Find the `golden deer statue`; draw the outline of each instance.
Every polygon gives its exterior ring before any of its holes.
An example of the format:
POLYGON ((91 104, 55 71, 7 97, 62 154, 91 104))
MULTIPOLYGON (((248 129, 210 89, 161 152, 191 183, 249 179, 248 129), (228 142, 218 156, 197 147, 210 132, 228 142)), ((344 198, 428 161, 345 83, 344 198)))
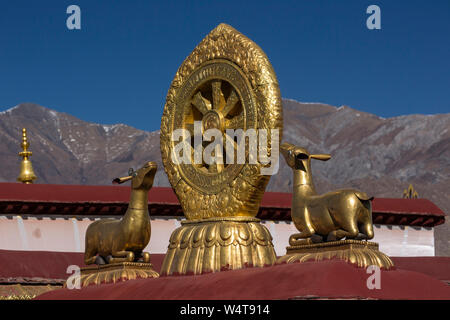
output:
POLYGON ((151 232, 151 227, 150 218, 148 210, 148 193, 153 184, 155 174, 157 170, 157 164, 154 162, 148 162, 143 167, 136 171, 129 172, 129 176, 121 178, 114 179, 112 183, 123 183, 132 179, 131 188, 132 189, 128 208, 124 216, 120 220, 112 219, 104 219, 96 221, 90 224, 86 232, 85 260, 85 264, 99 264, 123 262, 133 262, 141 259, 146 263, 150 262, 150 256, 148 252, 142 252, 150 240, 151 232))
POLYGON ((292 168, 294 173, 292 206, 291 213, 293 224, 301 232, 290 236, 289 241, 290 246, 316 243, 326 241, 336 241, 344 238, 360 240, 373 238, 372 210, 371 201, 374 197, 368 197, 366 193, 351 189, 336 190, 322 195, 318 195, 313 184, 310 165, 311 159, 326 161, 332 157, 328 154, 310 154, 306 149, 287 143, 283 143, 280 149, 288 165, 292 168))

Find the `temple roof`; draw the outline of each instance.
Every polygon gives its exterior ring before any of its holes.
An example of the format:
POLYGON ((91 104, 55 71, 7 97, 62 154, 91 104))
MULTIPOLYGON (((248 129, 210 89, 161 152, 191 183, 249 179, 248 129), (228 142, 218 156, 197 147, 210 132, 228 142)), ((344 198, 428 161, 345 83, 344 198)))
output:
MULTIPOLYGON (((450 290, 447 284, 450 276, 450 257, 391 257, 396 266, 391 270, 381 270, 383 282, 381 290, 369 290, 366 285, 368 275, 365 269, 342 261, 334 260, 327 260, 269 266, 262 268, 251 268, 198 275, 168 276, 155 279, 141 279, 113 284, 91 285, 81 290, 73 290, 63 289, 45 293, 37 299, 184 299, 309 299, 326 298, 361 299, 448 299, 450 290)), ((0 250, 0 297, 2 293, 2 283, 4 292, 9 292, 6 285, 19 284, 26 293, 38 284, 61 285, 68 276, 67 267, 74 264, 84 268, 83 253, 34 251, 22 251, 0 250)), ((151 261, 155 270, 160 271, 165 254, 151 254, 151 261)), ((48 290, 32 293, 39 294, 48 290)))
MULTIPOLYGON (((94 218, 105 216, 119 216, 124 214, 127 208, 130 194, 130 187, 122 186, 98 186, 39 184, 0 183, 0 215, 7 216, 21 215, 25 218, 29 216, 35 217, 94 218)), ((432 227, 444 223, 445 215, 443 211, 430 201, 426 199, 377 198, 373 199, 373 222, 377 224, 398 225, 405 225, 421 227, 432 227)), ((266 192, 263 197, 257 217, 264 220, 287 221, 291 220, 290 211, 292 197, 291 193, 266 192)), ((149 193, 149 211, 152 216, 172 217, 183 216, 180 204, 175 194, 171 188, 163 187, 153 187, 149 193)))
MULTIPOLYGON (((170 276, 155 278, 140 279, 112 284, 93 285, 77 290, 61 289, 41 294, 37 299, 112 299, 191 300, 221 300, 225 299, 244 300, 313 299, 449 299, 450 289, 444 282, 424 273, 398 268, 391 270, 381 270, 382 285, 379 290, 370 290, 367 286, 367 280, 368 274, 364 268, 359 268, 349 263, 337 260, 323 260, 270 266, 259 268, 249 268, 196 275, 170 276)), ((448 268, 448 260, 441 265, 448 268)))

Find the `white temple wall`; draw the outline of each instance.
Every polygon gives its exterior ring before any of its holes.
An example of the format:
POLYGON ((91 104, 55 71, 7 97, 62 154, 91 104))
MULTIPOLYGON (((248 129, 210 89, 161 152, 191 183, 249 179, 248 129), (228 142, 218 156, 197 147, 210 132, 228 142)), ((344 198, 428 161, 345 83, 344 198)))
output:
MULTIPOLYGON (((72 252, 84 252, 86 228, 93 221, 87 218, 79 220, 73 218, 69 219, 59 218, 54 219, 46 218, 39 219, 32 217, 24 219, 19 216, 15 216, 9 219, 4 216, 0 216, 0 249, 9 250, 26 250, 72 252)), ((381 251, 390 256, 435 256, 434 241, 434 228, 400 226, 375 225, 375 237, 372 241, 378 242, 381 251)), ((164 218, 152 217, 152 233, 150 242, 145 250, 154 253, 166 253, 169 239, 173 230, 180 226, 181 218, 164 218)), ((283 222, 263 221, 263 223, 271 232, 276 253, 280 256, 285 254, 289 236, 297 231, 291 222, 283 222)))

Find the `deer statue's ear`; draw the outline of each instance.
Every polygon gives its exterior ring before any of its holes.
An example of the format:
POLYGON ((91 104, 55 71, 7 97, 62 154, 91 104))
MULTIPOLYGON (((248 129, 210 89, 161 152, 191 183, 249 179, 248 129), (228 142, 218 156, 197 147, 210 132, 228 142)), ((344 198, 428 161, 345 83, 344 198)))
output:
POLYGON ((310 158, 319 160, 324 161, 330 160, 331 156, 330 154, 312 154, 314 155, 310 155, 310 158))
POLYGON ((280 147, 281 150, 287 151, 291 149, 293 149, 294 146, 292 144, 285 142, 281 144, 280 147))
POLYGON ((121 184, 132 179, 134 177, 132 176, 128 176, 124 177, 116 178, 111 182, 114 184, 121 184))

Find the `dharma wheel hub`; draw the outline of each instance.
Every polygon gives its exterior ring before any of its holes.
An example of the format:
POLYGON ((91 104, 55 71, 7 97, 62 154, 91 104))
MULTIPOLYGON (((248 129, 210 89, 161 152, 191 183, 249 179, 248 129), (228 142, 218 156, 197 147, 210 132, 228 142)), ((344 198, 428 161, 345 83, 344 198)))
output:
POLYGON ((206 113, 202 120, 202 124, 203 130, 217 129, 221 131, 224 131, 224 119, 223 115, 219 112, 212 110, 206 113))
POLYGON ((236 138, 229 133, 240 129, 244 131, 264 129, 269 132, 266 153, 270 155, 272 145, 270 131, 275 129, 282 133, 282 114, 281 97, 276 76, 268 59, 259 46, 227 24, 221 24, 206 36, 180 66, 168 91, 161 123, 160 141, 163 164, 169 180, 182 206, 187 222, 173 233, 161 274, 215 272, 227 265, 232 269, 248 265, 261 266, 275 263, 275 255, 269 231, 255 219, 261 199, 271 176, 261 174, 262 162, 248 162, 248 148, 245 152, 246 162, 242 163, 225 161, 227 157, 226 142, 230 143, 235 152, 238 148, 236 138), (209 142, 194 143, 200 134, 215 128, 222 136, 222 148, 218 154, 214 148, 215 162, 197 161, 198 150, 202 156, 209 142), (189 131, 191 163, 176 163, 171 159, 178 141, 172 141, 172 134, 177 128, 189 131), (205 249, 213 238, 215 242, 214 250, 205 249), (200 267, 194 255, 203 259, 200 267), (229 240, 237 249, 229 250, 229 240))

